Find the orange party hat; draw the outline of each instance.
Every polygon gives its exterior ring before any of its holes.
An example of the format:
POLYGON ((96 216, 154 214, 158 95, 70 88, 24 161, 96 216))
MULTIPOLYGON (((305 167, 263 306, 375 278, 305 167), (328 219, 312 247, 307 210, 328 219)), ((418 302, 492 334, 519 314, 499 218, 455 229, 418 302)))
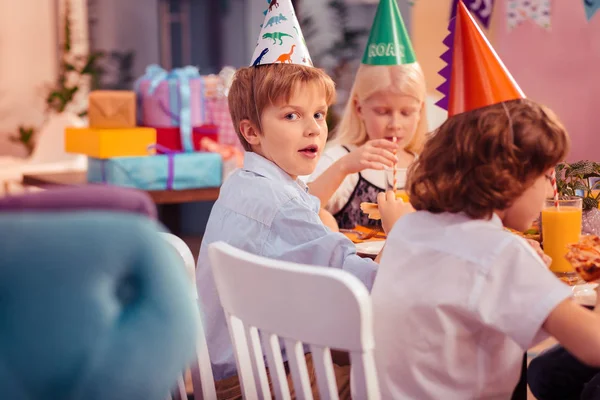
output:
POLYGON ((445 70, 450 69, 449 80, 437 88, 449 98, 438 102, 445 105, 447 99, 447 108, 449 117, 454 115, 507 101, 525 97, 523 92, 494 50, 462 1, 458 1, 456 20, 450 24, 452 30, 453 40, 451 47, 451 61, 445 70))

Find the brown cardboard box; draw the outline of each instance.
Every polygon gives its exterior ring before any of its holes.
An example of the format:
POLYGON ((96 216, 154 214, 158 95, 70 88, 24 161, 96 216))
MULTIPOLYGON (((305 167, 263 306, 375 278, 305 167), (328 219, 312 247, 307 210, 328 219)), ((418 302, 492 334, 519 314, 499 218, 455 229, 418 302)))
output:
POLYGON ((89 127, 94 128, 106 129, 113 128, 131 128, 136 126, 136 94, 132 91, 92 91, 89 95, 88 107, 89 127))

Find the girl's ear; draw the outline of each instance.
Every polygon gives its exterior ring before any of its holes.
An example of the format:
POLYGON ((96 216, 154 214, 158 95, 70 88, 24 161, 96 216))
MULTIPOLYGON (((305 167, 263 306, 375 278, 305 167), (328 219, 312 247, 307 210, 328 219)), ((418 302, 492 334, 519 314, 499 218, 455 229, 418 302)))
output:
POLYGON ((353 100, 352 100, 355 111, 357 114, 361 119, 363 118, 362 107, 357 97, 354 97, 353 100))
POLYGON ((245 120, 240 121, 240 132, 247 142, 251 145, 256 146, 260 145, 261 137, 259 130, 256 127, 250 120, 245 119, 245 120))

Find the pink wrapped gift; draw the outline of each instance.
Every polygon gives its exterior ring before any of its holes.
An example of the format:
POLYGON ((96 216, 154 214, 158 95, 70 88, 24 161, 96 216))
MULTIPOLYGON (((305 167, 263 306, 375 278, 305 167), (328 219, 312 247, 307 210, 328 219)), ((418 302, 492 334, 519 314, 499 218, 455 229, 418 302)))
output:
POLYGON ((145 75, 137 80, 135 86, 138 97, 140 113, 137 124, 152 127, 180 127, 184 151, 193 151, 192 138, 192 126, 200 126, 207 122, 207 111, 204 99, 204 80, 195 67, 187 67, 173 70, 168 72, 156 65, 152 65, 147 68, 145 75))
POLYGON ((219 143, 236 147, 238 150, 243 150, 242 146, 235 130, 231 117, 228 105, 228 101, 227 97, 218 97, 216 98, 211 98, 207 99, 207 119, 213 124, 218 126, 219 132, 219 143))

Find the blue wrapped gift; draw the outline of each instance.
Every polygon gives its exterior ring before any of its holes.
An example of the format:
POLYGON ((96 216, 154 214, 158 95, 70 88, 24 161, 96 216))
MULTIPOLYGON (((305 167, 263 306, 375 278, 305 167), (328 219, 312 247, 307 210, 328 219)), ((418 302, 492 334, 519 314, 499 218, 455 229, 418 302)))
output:
POLYGON ((115 185, 135 188, 143 190, 179 190, 186 189, 219 187, 222 182, 222 172, 223 168, 221 155, 216 153, 200 152, 192 153, 171 153, 167 154, 136 157, 117 157, 105 159, 100 159, 89 157, 88 162, 87 180, 91 183, 106 183, 115 185))

